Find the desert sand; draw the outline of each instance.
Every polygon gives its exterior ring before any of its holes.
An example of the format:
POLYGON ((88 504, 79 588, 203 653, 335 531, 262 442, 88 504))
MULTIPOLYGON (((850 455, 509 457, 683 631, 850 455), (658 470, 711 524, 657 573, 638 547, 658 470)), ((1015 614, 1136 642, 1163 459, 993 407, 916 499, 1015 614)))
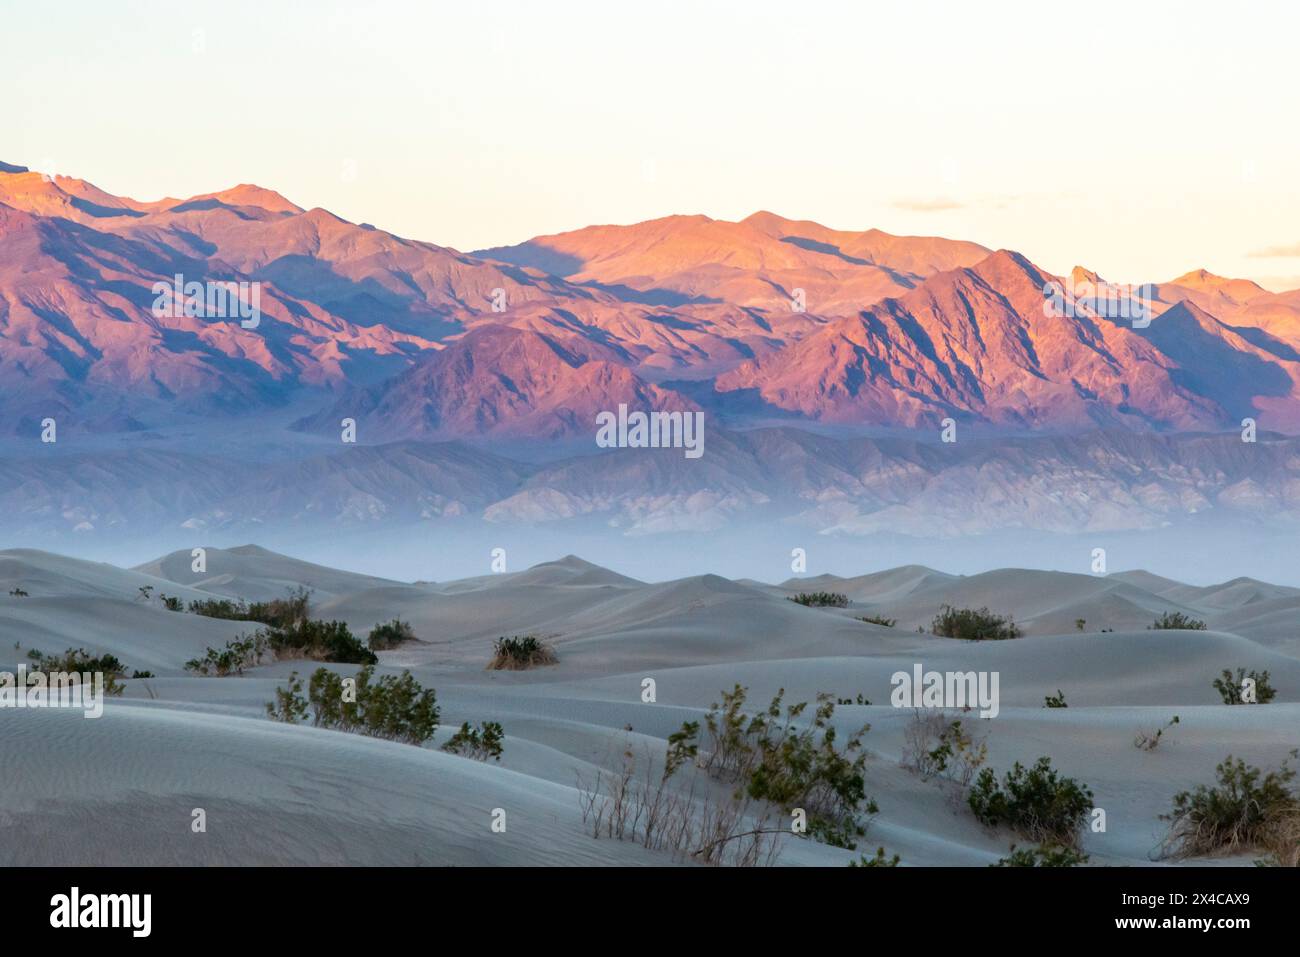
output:
MULTIPOLYGON (((880 806, 858 851, 883 846, 906 866, 992 864, 1019 838, 983 827, 937 783, 899 766, 910 710, 890 707, 890 674, 913 668, 1000 672, 1001 710, 992 720, 957 714, 987 737, 990 766, 1000 771, 1047 754, 1057 769, 1091 786, 1108 828, 1082 838, 1093 865, 1169 865, 1157 855, 1173 793, 1213 780, 1214 767, 1230 753, 1262 767, 1276 767, 1300 741, 1300 648, 1294 630, 1300 591, 1244 579, 1198 588, 1142 571, 1095 576, 1011 569, 961 577, 914 565, 850 578, 807 577, 776 584, 703 576, 647 584, 571 556, 514 573, 416 585, 354 574, 247 546, 207 551, 207 570, 193 574, 188 551, 128 569, 31 550, 0 551, 0 670, 14 670, 32 648, 48 654, 82 646, 156 675, 134 681, 93 721, 72 710, 1 710, 0 864, 667 865, 681 860, 630 842, 594 838, 581 818, 579 784, 628 749, 662 757, 667 736, 739 681, 758 707, 782 687, 788 701, 811 701, 819 691, 873 703, 837 707, 834 725, 846 734, 867 722, 867 791, 880 806), (410 622, 418 640, 380 654, 380 674, 407 670, 436 691, 443 713, 435 740, 419 747, 267 719, 263 708, 290 672, 311 673, 316 662, 279 661, 224 679, 190 676, 184 661, 257 626, 167 610, 157 596, 267 599, 298 585, 313 590, 313 617, 344 620, 359 637, 394 616, 410 622), (920 632, 944 603, 1012 613, 1027 633, 1013 642, 961 642, 920 632), (498 635, 547 635, 560 659, 554 665, 515 673, 484 670, 498 635), (506 733, 502 761, 482 763, 438 750, 461 721, 500 720, 506 733), (1225 707, 1210 682, 1228 667, 1268 670, 1278 695, 1269 705, 1225 707), (803 607, 785 598, 817 588, 845 592, 853 601, 846 609, 803 607), (1206 631, 1151 631, 1146 626, 1163 611, 1182 611, 1207 622, 1206 631), (1133 747, 1135 733, 1165 725, 1175 713, 1181 720, 1152 753, 1133 747), (1042 698, 1061 690, 1070 706, 1045 710, 1042 698), (858 621, 866 613, 898 619, 893 628, 858 621), (657 701, 642 702, 642 681, 654 678, 657 701), (190 828, 198 808, 206 814, 206 832, 190 828), (505 811, 505 833, 491 829, 496 810, 505 811)), ((779 865, 845 865, 858 854, 792 836, 780 838, 779 865)), ((1255 854, 1189 862, 1248 866, 1255 854)), ((357 666, 328 665, 346 675, 357 666)))

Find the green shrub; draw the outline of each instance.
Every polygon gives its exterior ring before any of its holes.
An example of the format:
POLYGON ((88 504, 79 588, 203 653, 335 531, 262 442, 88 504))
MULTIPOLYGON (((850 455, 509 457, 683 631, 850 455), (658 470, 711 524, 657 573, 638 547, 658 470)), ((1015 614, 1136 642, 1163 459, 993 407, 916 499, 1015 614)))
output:
POLYGON ((204 657, 189 660, 185 664, 185 670, 201 675, 223 677, 233 674, 242 675, 245 669, 259 665, 270 653, 270 643, 266 632, 259 630, 251 635, 242 635, 226 643, 223 649, 207 648, 204 657))
POLYGON ((133 670, 131 677, 133 679, 146 679, 155 678, 156 676, 153 672, 146 670, 133 670))
POLYGON ((993 867, 1071 867, 1083 864, 1089 860, 1089 856, 1072 847, 1048 843, 1031 848, 1017 849, 1015 844, 1011 845, 1009 856, 999 860, 993 867))
POLYGON ((1263 771, 1229 755, 1216 769, 1217 786, 1199 785, 1191 791, 1181 791, 1173 797, 1173 810, 1161 818, 1172 822, 1165 844, 1170 855, 1177 858, 1235 851, 1241 848, 1267 846, 1286 822, 1295 822, 1300 811, 1300 797, 1289 785, 1297 774, 1285 760, 1278 770, 1263 771))
POLYGON ((434 690, 423 688, 407 670, 399 677, 388 675, 374 680, 374 666, 366 666, 350 682, 326 668, 318 668, 310 679, 308 696, 313 712, 313 722, 316 726, 418 745, 428 740, 436 731, 439 713, 434 690))
POLYGON ((183 604, 181 598, 174 596, 170 596, 160 593, 160 600, 166 609, 176 612, 183 612, 183 604))
POLYGON ((896 854, 891 858, 887 858, 883 847, 878 847, 876 853, 873 857, 868 857, 864 854, 860 855, 858 860, 849 862, 849 867, 883 867, 890 868, 899 866, 901 858, 896 854))
POLYGON ((302 681, 295 670, 289 677, 287 687, 275 689, 276 701, 266 704, 266 711, 273 720, 294 724, 298 723, 306 719, 308 712, 308 703, 302 696, 302 681))
POLYGON ((872 614, 874 615, 857 616, 857 620, 890 628, 896 627, 897 619, 889 618, 872 614))
POLYGON ((494 656, 487 666, 489 670, 522 670, 534 667, 555 664, 558 659, 550 645, 533 635, 525 636, 499 637, 494 644, 494 656))
POLYGON ((489 758, 499 761, 503 751, 502 743, 504 734, 501 724, 492 720, 481 723, 481 728, 472 728, 468 722, 463 723, 461 727, 442 747, 443 751, 483 761, 489 758))
POLYGON ((1191 617, 1183 613, 1174 611, 1167 611, 1154 621, 1148 630, 1206 630, 1207 626, 1205 622, 1191 617))
POLYGON ((371 651, 391 650, 405 642, 415 640, 415 635, 409 623, 396 619, 376 626, 369 632, 367 644, 371 651))
POLYGON ((1049 709, 1064 708, 1069 707, 1062 692, 1059 688, 1055 696, 1049 695, 1045 696, 1044 703, 1044 707, 1049 709))
POLYGON ((1251 671, 1247 674, 1244 668, 1238 668, 1235 679, 1230 669, 1223 669, 1221 678, 1217 678, 1211 683, 1219 693, 1224 703, 1228 705, 1238 705, 1252 703, 1265 704, 1271 702, 1276 695, 1276 690, 1269 683, 1270 673, 1266 670, 1261 672, 1251 671), (1248 680, 1253 686, 1253 695, 1247 694, 1245 686, 1248 680), (1253 701, 1247 700, 1253 696, 1253 701))
POLYGON ((29 650, 27 657, 32 660, 36 668, 47 674, 60 672, 93 673, 101 673, 104 677, 104 693, 109 696, 121 696, 125 688, 119 680, 125 678, 126 666, 112 654, 92 656, 83 648, 69 648, 63 654, 47 656, 35 649, 29 650))
POLYGON ((1010 616, 1004 617, 991 613, 987 607, 977 609, 957 609, 949 605, 944 605, 940 613, 932 620, 931 632, 939 636, 973 641, 986 640, 1004 640, 1018 638, 1023 634, 1010 616))
MULTIPOLYGON (((783 707, 784 688, 773 698, 766 711, 749 717, 743 710, 747 689, 737 684, 731 693, 722 692, 722 704, 714 703, 704 720, 709 736, 702 765, 711 776, 735 783, 739 794, 779 807, 789 814, 801 808, 807 816, 807 834, 824 843, 854 850, 857 838, 865 834, 865 815, 878 811, 865 794, 865 756, 861 748, 861 737, 870 729, 865 726, 837 747, 837 733, 831 722, 835 705, 829 694, 818 694, 811 727, 799 727, 796 722, 807 708, 807 702, 783 707)), ((699 729, 698 722, 685 723, 672 745, 680 754, 684 747, 694 746, 699 729)))
POLYGON ((813 607, 831 607, 844 608, 848 606, 849 602, 847 595, 841 593, 827 592, 821 592, 805 593, 801 592, 786 599, 801 605, 813 607))
POLYGON ((363 645, 343 621, 323 621, 307 619, 300 619, 285 626, 271 628, 267 633, 270 646, 280 658, 301 657, 327 662, 372 665, 378 662, 377 656, 363 645))
POLYGON ((1072 778, 1058 776, 1047 757, 1042 757, 1028 770, 1017 761, 1000 786, 992 769, 981 770, 968 797, 969 807, 980 822, 991 827, 1005 825, 1032 840, 1075 847, 1092 805, 1092 791, 1072 778))

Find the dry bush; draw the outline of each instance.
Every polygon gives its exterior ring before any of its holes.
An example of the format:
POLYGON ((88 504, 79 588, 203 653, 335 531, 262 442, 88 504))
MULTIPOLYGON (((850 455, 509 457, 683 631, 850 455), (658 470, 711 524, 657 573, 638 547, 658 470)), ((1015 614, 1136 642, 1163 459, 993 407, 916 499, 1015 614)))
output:
POLYGON ((1159 746, 1165 731, 1178 724, 1180 720, 1176 714, 1167 724, 1150 732, 1146 731, 1139 731, 1134 740, 1134 746, 1140 750, 1153 751, 1159 746))
MULTIPOLYGON (((963 792, 986 761, 987 754, 986 736, 979 738, 964 730, 961 719, 950 719, 943 710, 918 708, 913 710, 912 720, 904 730, 904 746, 901 764, 924 778, 941 777, 958 785, 963 792)), ((958 791, 953 797, 961 797, 958 791)))
POLYGON ((622 752, 620 764, 614 769, 598 768, 593 779, 579 778, 579 802, 584 825, 590 827, 593 837, 632 841, 649 849, 668 852, 676 858, 717 866, 771 866, 779 855, 778 837, 791 832, 779 826, 769 805, 756 804, 738 794, 721 798, 699 792, 696 779, 684 791, 669 783, 676 768, 668 764, 658 776, 654 772, 654 762, 648 748, 642 749, 640 761, 630 744, 622 752))
POLYGON ((1285 760, 1277 770, 1264 771, 1230 755, 1216 769, 1217 784, 1212 787, 1204 785, 1174 795, 1172 813, 1161 816, 1172 823, 1165 841, 1165 855, 1175 858, 1237 852, 1247 847, 1281 849, 1283 859, 1295 853, 1279 844, 1294 834, 1300 809, 1300 795, 1290 787, 1296 773, 1285 760))
POLYGON ((1257 863, 1265 866, 1300 867, 1300 807, 1278 813, 1263 829, 1261 835, 1261 844, 1268 854, 1265 858, 1257 863))
POLYGON ((535 667, 555 664, 558 660, 552 645, 533 635, 525 636, 499 637, 494 645, 494 656, 487 666, 487 670, 524 670, 535 667))

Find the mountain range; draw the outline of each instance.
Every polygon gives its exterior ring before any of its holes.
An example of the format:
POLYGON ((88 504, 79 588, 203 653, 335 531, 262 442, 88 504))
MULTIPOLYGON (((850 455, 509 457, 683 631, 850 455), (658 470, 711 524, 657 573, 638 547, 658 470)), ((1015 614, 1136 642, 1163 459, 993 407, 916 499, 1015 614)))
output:
POLYGON ((760 515, 827 533, 981 534, 1008 527, 1053 531, 1157 529, 1201 513, 1299 519, 1300 291, 1278 293, 1199 270, 1148 286, 1150 324, 1116 316, 1078 290, 1116 290, 1085 267, 1057 277, 1019 253, 951 239, 842 231, 761 211, 738 222, 679 215, 627 226, 597 226, 468 253, 353 223, 251 184, 200 196, 144 202, 112 195, 86 182, 0 163, 0 388, 4 529, 27 536, 150 528, 217 531, 313 522, 339 527, 471 517, 499 524, 594 519, 622 533, 712 529, 760 515), (704 458, 595 448, 596 413, 619 408, 704 413, 708 426, 704 458), (154 289, 184 281, 260 283, 260 321, 250 329, 236 316, 158 312, 154 289), (42 420, 57 419, 58 448, 39 445, 42 420), (953 446, 937 441, 946 419, 967 430, 953 446), (343 420, 356 422, 357 445, 338 444, 343 420), (1246 417, 1257 419, 1258 443, 1240 441, 1246 417), (1047 307, 1051 287, 1065 288, 1064 309, 1047 307))
MULTIPOLYGON (((675 215, 630 226, 596 226, 469 254, 345 221, 321 208, 305 210, 273 191, 250 185, 183 199, 142 202, 109 194, 89 183, 3 164, 0 170, 0 385, 6 433, 28 433, 46 415, 64 416, 68 430, 112 431, 161 425, 183 414, 239 416, 297 402, 317 410, 297 420, 299 429, 333 430, 347 413, 361 422, 362 440, 591 437, 593 412, 623 403, 642 408, 703 408, 721 425, 816 422, 863 428, 934 428, 944 417, 1012 432, 1110 427, 1163 431, 1231 428, 1250 415, 1264 428, 1300 432, 1300 291, 1273 295, 1249 281, 1222 279, 1200 270, 1151 286, 1155 319, 1146 329, 1099 314, 1081 299, 1059 316, 1044 308, 1044 284, 1059 280, 1019 253, 949 239, 842 231, 761 211, 737 223, 675 215), (152 287, 177 275, 194 280, 260 282, 262 322, 250 330, 229 316, 155 316, 152 287)), ((1102 280, 1079 268, 1070 281, 1102 280)))

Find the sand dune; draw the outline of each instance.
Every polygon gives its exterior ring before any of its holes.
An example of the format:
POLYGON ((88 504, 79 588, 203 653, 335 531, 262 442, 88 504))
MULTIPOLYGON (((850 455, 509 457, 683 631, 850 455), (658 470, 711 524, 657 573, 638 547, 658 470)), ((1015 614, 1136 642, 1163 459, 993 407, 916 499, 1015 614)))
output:
MULTIPOLYGON (((209 551, 208 577, 190 579, 188 553, 175 553, 130 571, 21 549, 0 553, 0 579, 29 596, 0 596, 0 667, 18 663, 31 646, 51 652, 78 645, 154 671, 157 678, 131 682, 97 722, 70 711, 9 711, 0 716, 0 762, 13 772, 0 799, 0 820, 25 837, 0 849, 0 864, 666 864, 674 859, 628 842, 593 839, 581 820, 578 784, 627 750, 661 761, 667 737, 739 681, 757 708, 783 687, 787 701, 811 700, 819 691, 872 704, 838 707, 834 722, 845 734, 868 722, 868 786, 880 809, 863 844, 901 854, 906 865, 986 865, 1004 855, 1014 835, 986 830, 942 787, 900 767, 910 710, 890 707, 891 674, 913 669, 996 672, 1000 677, 999 713, 993 719, 953 712, 988 738, 990 766, 1001 769, 1048 754, 1056 767, 1090 785, 1110 824, 1083 839, 1093 864, 1154 864, 1173 793, 1212 780, 1214 766, 1229 753, 1275 767, 1300 740, 1300 654, 1288 630, 1300 602, 1294 590, 1241 579, 1201 588, 1136 571, 1107 577, 1008 569, 962 577, 915 565, 851 578, 808 577, 773 585, 705 575, 659 583, 639 582, 571 556, 522 571, 435 584, 387 582, 248 547, 209 551), (263 707, 288 674, 318 667, 309 661, 276 661, 230 679, 185 675, 182 662, 250 627, 167 610, 137 592, 146 582, 182 596, 274 597, 299 584, 315 589, 316 616, 344 618, 359 632, 395 616, 411 621, 420 640, 381 654, 381 673, 407 668, 438 693, 442 728, 425 748, 267 720, 263 707), (944 604, 987 606, 1024 622, 1030 634, 1015 641, 968 643, 916 631, 944 604), (558 665, 526 672, 484 671, 497 635, 547 634, 559 653, 558 665), (437 751, 460 721, 501 720, 508 734, 502 762, 484 764, 437 751), (1229 666, 1269 671, 1278 697, 1268 706, 1224 707, 1210 681, 1229 666), (808 608, 786 600, 794 591, 843 590, 854 602, 846 609, 808 608), (1210 623, 1206 631, 1151 631, 1145 626, 1165 610, 1183 610, 1210 623), (1181 720, 1155 753, 1133 747, 1134 734, 1165 725, 1175 713, 1181 720), (894 629, 855 620, 871 609, 901 620, 894 629), (207 833, 190 831, 195 807, 207 811, 207 833), (493 808, 507 811, 506 834, 491 831, 493 808), (1070 707, 1045 710, 1042 698, 1060 691, 1070 707), (655 681, 656 701, 641 700, 646 677, 655 681)), ((855 854, 792 836, 781 839, 783 864, 843 865, 855 854)), ((1250 863, 1250 853, 1209 863, 1250 863)))

